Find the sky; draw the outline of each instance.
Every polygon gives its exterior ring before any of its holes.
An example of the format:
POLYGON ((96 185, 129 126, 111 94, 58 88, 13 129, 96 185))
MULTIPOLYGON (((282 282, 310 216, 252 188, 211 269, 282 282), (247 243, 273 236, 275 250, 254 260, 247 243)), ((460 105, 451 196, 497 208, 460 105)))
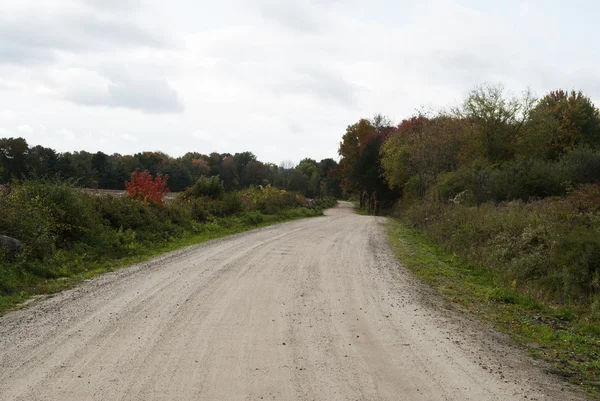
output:
POLYGON ((436 110, 458 105, 475 85, 500 82, 515 96, 528 88, 539 96, 557 88, 581 90, 599 105, 600 101, 600 47, 596 43, 600 30, 596 23, 600 2, 577 0, 565 1, 385 0, 211 0, 0 0, 0 137, 23 137, 32 145, 44 145, 60 152, 79 150, 126 154, 159 150, 176 157, 191 151, 229 153, 252 151, 261 161, 276 162, 337 157, 338 144, 348 125, 380 113, 398 122, 423 108, 436 110))

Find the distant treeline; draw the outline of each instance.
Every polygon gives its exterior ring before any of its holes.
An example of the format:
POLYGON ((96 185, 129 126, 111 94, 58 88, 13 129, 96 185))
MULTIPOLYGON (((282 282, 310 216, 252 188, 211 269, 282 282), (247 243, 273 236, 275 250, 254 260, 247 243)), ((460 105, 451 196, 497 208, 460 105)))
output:
POLYGON ((260 162, 252 152, 203 154, 196 152, 188 152, 184 156, 175 158, 161 152, 143 152, 132 155, 108 154, 101 152, 92 153, 85 151, 59 153, 52 149, 41 146, 31 146, 22 138, 1 138, 0 143, 0 184, 5 184, 13 180, 22 180, 34 178, 58 178, 70 181, 80 187, 121 190, 125 188, 124 183, 136 169, 147 170, 153 174, 160 173, 169 175, 168 185, 172 191, 179 192, 192 185, 202 176, 219 176, 227 192, 255 185, 271 185, 288 190, 296 191, 310 198, 329 196, 339 197, 342 192, 335 174, 338 163, 331 158, 318 161, 306 157, 295 168, 291 162, 278 166, 272 163, 260 162))

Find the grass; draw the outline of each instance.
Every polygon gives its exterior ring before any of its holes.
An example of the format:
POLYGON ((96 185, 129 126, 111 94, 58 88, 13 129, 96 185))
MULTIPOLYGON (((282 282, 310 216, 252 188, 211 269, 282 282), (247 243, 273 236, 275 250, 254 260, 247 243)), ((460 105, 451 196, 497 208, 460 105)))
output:
MULTIPOLYGON (((216 219, 213 223, 204 224, 204 229, 202 233, 189 235, 161 243, 155 246, 140 246, 135 249, 135 254, 115 259, 111 258, 97 259, 91 262, 87 261, 84 269, 77 268, 72 270, 80 272, 68 276, 36 282, 18 293, 0 295, 0 317, 10 311, 28 305, 27 301, 37 296, 51 294, 75 287, 84 281, 102 274, 149 260, 157 256, 193 245, 262 227, 284 222, 310 217, 315 217, 323 215, 322 209, 314 209, 299 208, 285 210, 275 215, 260 215, 259 219, 246 219, 235 216, 216 219)), ((80 263, 77 259, 72 263, 80 263)))
POLYGON ((426 236, 394 219, 390 219, 388 225, 389 238, 398 259, 406 267, 415 273, 417 277, 437 290, 444 298, 464 311, 475 315, 483 321, 508 334, 518 342, 526 346, 532 356, 543 359, 551 364, 554 372, 566 378, 572 383, 582 386, 591 396, 600 397, 600 323, 586 319, 576 307, 556 307, 519 294, 512 286, 504 286, 492 270, 471 265, 455 255, 438 247, 426 236))

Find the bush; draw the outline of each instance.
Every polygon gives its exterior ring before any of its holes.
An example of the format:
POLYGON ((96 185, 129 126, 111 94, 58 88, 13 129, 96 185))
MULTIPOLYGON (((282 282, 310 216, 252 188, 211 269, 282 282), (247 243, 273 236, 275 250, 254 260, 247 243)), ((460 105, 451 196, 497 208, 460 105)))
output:
MULTIPOLYGON (((428 195, 430 200, 459 200, 462 204, 480 205, 488 201, 499 202, 505 202, 515 200, 527 201, 555 196, 564 196, 572 185, 591 184, 600 182, 600 151, 580 147, 566 155, 558 162, 535 159, 518 158, 499 165, 492 165, 482 161, 477 161, 470 165, 464 166, 455 172, 443 173, 438 176, 434 184, 430 187, 428 195), (461 194, 460 200, 455 198, 461 194)), ((413 201, 419 198, 419 192, 424 184, 418 176, 413 176, 406 184, 404 188, 404 196, 405 200, 413 201)))
POLYGON ((53 255, 56 247, 65 248, 75 241, 80 241, 89 244, 93 243, 96 232, 99 228, 100 221, 91 204, 90 198, 82 194, 76 189, 64 183, 48 183, 40 181, 28 181, 22 184, 13 184, 8 192, 0 197, 0 209, 4 212, 0 216, 0 233, 14 237, 22 241, 25 245, 27 253, 33 253, 40 260, 53 255))
POLYGON ((584 146, 580 146, 562 158, 559 164, 563 170, 567 172, 568 176, 568 180, 574 184, 585 184, 600 183, 600 150, 594 150, 584 146))
POLYGON ((228 193, 223 196, 222 211, 224 215, 234 215, 239 213, 244 210, 244 206, 242 202, 237 193, 228 193))
POLYGON ((125 181, 125 186, 130 198, 140 201, 146 205, 153 203, 163 205, 164 198, 170 191, 166 184, 170 176, 157 173, 154 178, 147 169, 143 173, 138 169, 130 175, 130 181, 125 181))
POLYGON ((308 207, 309 204, 303 196, 267 185, 265 186, 252 187, 246 190, 239 192, 239 196, 246 210, 254 210, 266 214, 275 214, 284 209, 299 206, 308 207))
POLYGON ((194 185, 186 189, 183 194, 184 199, 195 198, 200 198, 204 197, 208 198, 212 200, 221 200, 225 193, 224 187, 222 182, 218 176, 210 176, 212 177, 200 176, 194 185))
POLYGON ((497 204, 487 203, 475 206, 429 201, 418 203, 403 204, 400 215, 405 222, 423 231, 446 249, 465 257, 470 263, 493 268, 506 285, 515 280, 521 290, 532 296, 560 302, 592 302, 600 291, 600 185, 585 185, 564 198, 547 199, 525 203, 521 201, 497 204))
POLYGON ((243 223, 250 225, 257 225, 261 224, 264 220, 263 215, 258 212, 247 212, 242 215, 242 219, 243 223))
POLYGON ((332 208, 337 204, 337 200, 335 198, 331 197, 324 197, 322 198, 317 198, 314 206, 322 209, 332 208))
POLYGON ((193 198, 186 201, 190 204, 190 208, 191 215, 194 220, 198 222, 205 222, 209 220, 212 216, 211 212, 210 212, 205 198, 193 198))

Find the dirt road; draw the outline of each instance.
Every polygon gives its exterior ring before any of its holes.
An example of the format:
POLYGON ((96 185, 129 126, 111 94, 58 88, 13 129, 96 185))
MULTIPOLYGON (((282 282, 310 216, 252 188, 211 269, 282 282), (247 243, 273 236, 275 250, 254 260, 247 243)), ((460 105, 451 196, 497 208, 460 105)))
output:
POLYGON ((322 217, 288 223, 185 249, 132 268, 109 274, 32 306, 0 318, 0 400, 78 400, 205 400, 209 401, 250 400, 554 400, 583 399, 580 395, 555 377, 543 373, 544 367, 529 360, 506 339, 446 308, 397 264, 390 254, 381 219, 353 214, 350 204, 343 203, 322 217))

